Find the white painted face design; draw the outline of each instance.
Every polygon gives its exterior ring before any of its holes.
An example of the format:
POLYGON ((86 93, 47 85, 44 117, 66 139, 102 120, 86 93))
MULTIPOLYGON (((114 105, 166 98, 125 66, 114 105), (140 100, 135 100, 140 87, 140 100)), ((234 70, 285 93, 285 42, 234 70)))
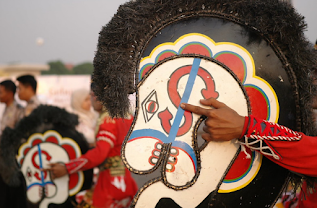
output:
POLYGON ((68 175, 52 180, 49 172, 40 170, 49 166, 47 164, 54 162, 61 162, 65 163, 69 161, 67 153, 64 149, 56 144, 46 142, 48 143, 40 143, 32 147, 27 153, 24 158, 22 165, 21 170, 24 175, 26 180, 27 190, 27 197, 29 201, 35 204, 40 202, 40 208, 46 208, 51 203, 60 204, 66 201, 69 196, 68 189, 68 183, 69 179, 68 175))
POLYGON ((215 63, 211 61, 203 59, 190 57, 183 57, 170 60, 155 68, 145 80, 139 88, 138 100, 141 105, 138 114, 138 119, 126 146, 125 153, 127 161, 133 168, 142 171, 150 171, 158 166, 160 160, 165 160, 166 164, 163 168, 167 185, 180 186, 185 186, 192 181, 197 174, 199 168, 197 147, 193 145, 193 133, 195 125, 200 116, 186 112, 179 107, 181 103, 191 103, 195 105, 200 105, 198 100, 212 97, 234 103, 236 109, 247 114, 247 106, 244 94, 241 88, 231 74, 215 63), (164 144, 171 144, 168 154, 162 156, 162 148, 164 144), (234 82, 237 86, 231 87, 234 82), (230 83, 230 86, 222 83, 230 83), (233 96, 237 99, 232 100, 233 96))

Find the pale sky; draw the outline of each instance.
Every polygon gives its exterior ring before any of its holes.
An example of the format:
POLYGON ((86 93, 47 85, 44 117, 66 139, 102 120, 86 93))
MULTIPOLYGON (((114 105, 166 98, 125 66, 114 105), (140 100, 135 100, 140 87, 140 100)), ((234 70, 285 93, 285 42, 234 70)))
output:
MULTIPOLYGON (((65 63, 79 64, 88 61, 92 62, 96 49, 99 33, 101 29, 111 18, 116 12, 117 8, 128 0, 0 0, 0 64, 21 63, 32 63, 45 64, 50 61, 62 60, 65 63), (42 45, 36 44, 42 41, 42 45)), ((305 18, 308 25, 308 30, 305 34, 312 43, 315 43, 317 36, 317 25, 315 21, 317 20, 317 0, 293 0, 294 6, 305 18)))

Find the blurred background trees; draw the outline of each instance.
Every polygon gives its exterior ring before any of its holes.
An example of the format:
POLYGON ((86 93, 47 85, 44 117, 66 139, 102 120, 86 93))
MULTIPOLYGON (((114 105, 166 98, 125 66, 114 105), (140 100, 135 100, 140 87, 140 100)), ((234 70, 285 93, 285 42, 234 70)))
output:
POLYGON ((93 64, 90 62, 86 62, 73 66, 75 65, 70 64, 66 64, 59 60, 55 61, 52 61, 48 63, 49 67, 50 67, 48 71, 42 71, 41 74, 44 75, 84 75, 82 74, 88 75, 86 74, 91 75, 93 71, 93 64))

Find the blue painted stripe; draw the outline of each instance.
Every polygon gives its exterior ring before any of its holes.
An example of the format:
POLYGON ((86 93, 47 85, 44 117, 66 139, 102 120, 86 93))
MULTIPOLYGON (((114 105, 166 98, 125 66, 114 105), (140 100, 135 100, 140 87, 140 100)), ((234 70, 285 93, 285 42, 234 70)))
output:
POLYGON ((160 140, 164 143, 169 143, 168 139, 167 141, 167 136, 163 133, 157 130, 151 129, 139 129, 141 130, 137 130, 133 131, 128 141, 138 138, 145 137, 153 137, 160 140))
MULTIPOLYGON (((185 90, 180 103, 187 103, 189 99, 198 71, 200 65, 201 59, 195 58, 190 72, 188 80, 186 84, 185 90)), ((184 115, 184 110, 179 106, 177 110, 176 115, 174 120, 168 137, 170 141, 174 141, 176 137, 182 119, 184 115)))
MULTIPOLYGON (((164 143, 170 143, 170 142, 165 134, 157 130, 149 129, 139 129, 141 130, 137 130, 133 131, 128 141, 128 142, 134 139, 136 139, 144 137, 153 137, 163 142, 164 143)), ((172 143, 172 147, 177 147, 183 150, 190 156, 193 161, 195 167, 195 171, 197 171, 197 161, 195 153, 191 146, 186 143, 182 141, 173 141, 172 143)))
POLYGON ((186 143, 187 142, 179 141, 175 141, 172 143, 172 147, 179 147, 181 149, 190 156, 194 165, 195 171, 197 171, 197 161, 195 153, 191 146, 186 143))
MULTIPOLYGON (((39 144, 37 145, 38 149, 39 160, 40 164, 39 165, 41 170, 43 168, 42 157, 40 145, 39 144)), ((45 186, 44 178, 43 171, 39 171, 41 172, 41 178, 42 186, 45 186)))
MULTIPOLYGON (((27 188, 27 190, 33 187, 34 186, 38 185, 39 186, 43 186, 43 184, 41 183, 34 183, 30 184, 27 188)), ((44 186, 48 184, 50 184, 54 185, 55 184, 51 181, 47 181, 49 182, 44 182, 44 186)))

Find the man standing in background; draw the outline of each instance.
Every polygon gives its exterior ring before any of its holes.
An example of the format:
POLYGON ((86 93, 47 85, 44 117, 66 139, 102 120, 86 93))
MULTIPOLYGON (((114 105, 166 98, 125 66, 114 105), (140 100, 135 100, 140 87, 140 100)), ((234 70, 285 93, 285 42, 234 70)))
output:
MULTIPOLYGON (((24 109, 21 105, 17 103, 14 97, 16 90, 16 86, 13 81, 9 80, 5 80, 0 83, 0 102, 4 103, 6 107, 2 116, 0 134, 2 134, 3 130, 7 127, 14 128, 19 121, 24 115, 24 109)), ((3 161, 2 157, 0 161, 1 162, 0 166, 2 167, 0 171, 0 207, 23 208, 27 208, 26 199, 25 184, 23 183, 16 187, 12 187, 5 183, 4 177, 2 173, 6 171, 7 166, 3 161)), ((19 172, 19 180, 23 180, 23 175, 19 172)), ((2 153, 0 152, 1 157, 2 153)))
POLYGON ((34 77, 35 76, 29 75, 24 75, 17 78, 18 84, 18 93, 19 99, 23 100, 27 102, 27 104, 24 111, 24 116, 28 116, 32 111, 40 105, 40 102, 36 96, 37 82, 34 77))
POLYGON ((0 135, 1 135, 3 130, 7 127, 14 128, 16 124, 24 115, 24 110, 22 106, 16 102, 15 98, 14 97, 16 90, 16 86, 13 81, 9 80, 5 80, 0 83, 0 102, 4 103, 6 107, 2 116, 1 123, 0 135))

